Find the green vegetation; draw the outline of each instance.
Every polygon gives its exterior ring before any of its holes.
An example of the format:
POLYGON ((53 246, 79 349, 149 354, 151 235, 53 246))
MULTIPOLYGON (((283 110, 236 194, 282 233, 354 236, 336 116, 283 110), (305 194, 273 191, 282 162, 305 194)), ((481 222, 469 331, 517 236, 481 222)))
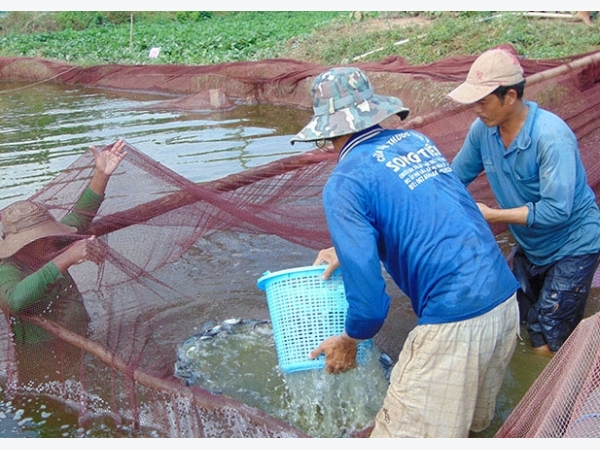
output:
POLYGON ((86 11, 82 12, 35 13, 17 13, 9 12, 1 22, 4 34, 0 39, 0 56, 18 56, 41 57, 84 65, 113 63, 130 64, 156 63, 161 64, 213 64, 225 62, 264 59, 279 54, 288 40, 295 37, 300 39, 340 16, 337 12, 247 12, 205 13, 199 12, 115 13, 86 11), (155 60, 148 57, 151 47, 161 47, 160 57, 155 60))
POLYGON ((63 11, 59 12, 8 12, 0 18, 0 56, 41 57, 85 66, 99 64, 183 64, 200 65, 277 58, 291 58, 325 64, 341 64, 358 59, 362 61, 377 61, 392 55, 404 57, 410 64, 426 64, 452 55, 477 54, 498 44, 510 43, 526 58, 558 58, 600 49, 600 35, 598 22, 592 27, 568 18, 543 18, 508 12, 370 12, 302 11, 286 12, 271 11, 223 12, 125 12, 63 11), (157 59, 148 58, 152 47, 162 48, 157 59))

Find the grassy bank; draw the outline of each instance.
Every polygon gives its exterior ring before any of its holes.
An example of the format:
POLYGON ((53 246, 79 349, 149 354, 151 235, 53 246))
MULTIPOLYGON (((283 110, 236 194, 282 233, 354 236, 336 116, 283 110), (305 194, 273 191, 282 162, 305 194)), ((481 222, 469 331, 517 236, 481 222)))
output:
POLYGON ((259 12, 68 12, 9 12, 0 19, 0 56, 33 56, 69 62, 84 66, 98 64, 185 64, 200 65, 277 58, 291 58, 325 64, 337 64, 355 61, 377 61, 391 55, 403 56, 412 64, 429 63, 452 55, 477 54, 497 44, 510 43, 526 58, 555 58, 600 50, 600 18, 594 17, 594 26, 590 27, 564 14, 560 19, 505 12, 337 12, 333 11, 259 12), (148 58, 152 47, 161 47, 158 58, 148 58))
POLYGON ((213 64, 226 62, 255 60, 275 57, 281 53, 290 39, 307 39, 312 32, 340 18, 341 14, 334 12, 268 12, 180 13, 150 12, 128 13, 82 12, 36 13, 30 17, 25 13, 9 13, 1 23, 4 33, 0 40, 0 54, 4 56, 33 56, 65 61, 81 65, 116 63, 127 64, 213 64), (149 59, 149 50, 154 47, 162 48, 157 59, 149 59))

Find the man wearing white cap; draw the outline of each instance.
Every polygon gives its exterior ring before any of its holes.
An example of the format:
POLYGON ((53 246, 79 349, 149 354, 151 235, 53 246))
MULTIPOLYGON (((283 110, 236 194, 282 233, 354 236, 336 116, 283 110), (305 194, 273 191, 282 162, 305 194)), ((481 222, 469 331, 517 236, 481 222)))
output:
POLYGON ((381 264, 410 300, 418 322, 405 341, 391 375, 389 388, 370 437, 468 437, 470 431, 483 431, 494 417, 496 398, 516 344, 518 325, 518 309, 515 293, 519 286, 477 206, 440 151, 428 137, 414 130, 382 128, 379 124, 389 118, 405 118, 409 112, 398 98, 376 94, 365 74, 357 68, 341 67, 328 70, 315 78, 312 88, 314 117, 291 141, 317 142, 328 139, 339 153, 338 162, 323 190, 323 202, 333 247, 320 252, 314 263, 328 263, 325 277, 339 266, 343 277, 348 305, 344 332, 324 340, 311 354, 314 359, 324 352, 327 372, 337 374, 354 367, 358 341, 377 335, 387 317, 390 302, 381 264))
POLYGON ((600 259, 600 214, 594 193, 588 185, 585 169, 581 160, 576 137, 566 123, 556 115, 539 107, 535 102, 523 100, 525 81, 523 70, 515 54, 508 49, 496 48, 484 53, 475 60, 465 82, 448 94, 451 99, 462 104, 472 104, 478 117, 472 124, 462 147, 452 163, 452 168, 466 186, 484 171, 500 208, 492 208, 483 204, 478 205, 488 223, 506 223, 518 245, 513 260, 513 270, 521 285, 518 295, 521 318, 527 325, 532 347, 541 353, 551 355, 559 349, 583 317, 593 277, 600 259))

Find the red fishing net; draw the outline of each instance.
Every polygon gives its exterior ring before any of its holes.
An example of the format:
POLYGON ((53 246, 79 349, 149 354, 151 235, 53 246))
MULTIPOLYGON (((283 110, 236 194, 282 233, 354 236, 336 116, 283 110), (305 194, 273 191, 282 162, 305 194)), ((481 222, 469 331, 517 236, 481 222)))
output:
MULTIPOLYGON (((285 437, 306 435, 294 426, 226 396, 213 394, 197 387, 185 387, 173 374, 177 347, 204 320, 234 317, 269 319, 266 303, 255 285, 263 270, 298 266, 293 259, 330 245, 320 198, 323 185, 336 161, 336 155, 325 149, 294 156, 212 182, 195 185, 130 146, 129 153, 109 182, 105 199, 87 234, 97 234, 108 255, 101 267, 86 262, 70 270, 83 297, 89 322, 85 335, 50 322, 34 312, 25 318, 52 332, 57 339, 41 346, 12 345, 7 322, 0 322, 0 376, 6 380, 6 396, 32 393, 58 399, 76 410, 82 427, 103 423, 135 430, 141 436, 196 437, 285 437)), ((48 81, 102 88, 147 91, 177 95, 163 104, 185 109, 216 109, 249 102, 288 104, 310 108, 310 82, 327 67, 290 60, 276 60, 208 66, 102 66, 83 68, 39 59, 0 58, 0 79, 35 82, 48 81)), ((547 376, 554 389, 571 393, 563 399, 544 385, 523 399, 537 408, 517 408, 500 436, 559 435, 580 432, 579 418, 598 411, 599 320, 588 319, 585 330, 577 332, 553 360, 547 376), (560 421, 533 421, 542 409, 546 415, 560 416, 560 421), (541 397, 553 400, 551 405, 539 403, 541 397)), ((465 78, 474 57, 457 57, 424 66, 411 66, 399 58, 357 65, 367 72, 377 92, 400 97, 411 110, 410 120, 401 126, 415 127, 431 137, 450 160, 459 148, 475 115, 445 99, 444 95, 465 78)), ((597 193, 600 188, 600 66, 598 55, 578 55, 560 60, 522 61, 528 80, 525 96, 565 118, 578 136, 590 183, 597 193)), ((58 219, 64 216, 90 180, 94 156, 89 151, 32 198, 47 205, 58 219)), ((374 341, 386 352, 395 357, 407 332, 394 317, 409 314, 399 302, 393 302, 389 320, 374 341)), ((491 204, 495 203, 483 175, 470 187, 475 199, 491 204)), ((73 325, 83 320, 74 314, 73 325)), ((392 290, 392 298, 403 295, 392 290)))
POLYGON ((584 319, 538 377, 497 433, 495 437, 507 437, 526 438, 530 437, 551 438, 565 437, 570 438, 600 438, 600 312, 591 317, 584 319))

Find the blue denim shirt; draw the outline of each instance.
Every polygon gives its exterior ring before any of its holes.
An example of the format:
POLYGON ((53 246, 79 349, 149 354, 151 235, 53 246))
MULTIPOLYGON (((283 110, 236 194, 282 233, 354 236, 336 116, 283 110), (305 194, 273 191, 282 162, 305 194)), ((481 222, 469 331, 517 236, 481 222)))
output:
POLYGON ((597 252, 600 248, 600 214, 594 193, 587 183, 587 176, 580 155, 576 137, 566 123, 556 115, 539 107, 535 102, 524 101, 529 108, 527 119, 513 143, 506 149, 502 141, 498 127, 487 127, 479 118, 474 121, 462 147, 452 163, 453 170, 467 186, 484 170, 489 183, 499 205, 505 209, 519 207, 524 205, 528 206, 527 226, 510 224, 509 229, 532 263, 542 265, 557 261, 567 256, 583 255, 597 252))

